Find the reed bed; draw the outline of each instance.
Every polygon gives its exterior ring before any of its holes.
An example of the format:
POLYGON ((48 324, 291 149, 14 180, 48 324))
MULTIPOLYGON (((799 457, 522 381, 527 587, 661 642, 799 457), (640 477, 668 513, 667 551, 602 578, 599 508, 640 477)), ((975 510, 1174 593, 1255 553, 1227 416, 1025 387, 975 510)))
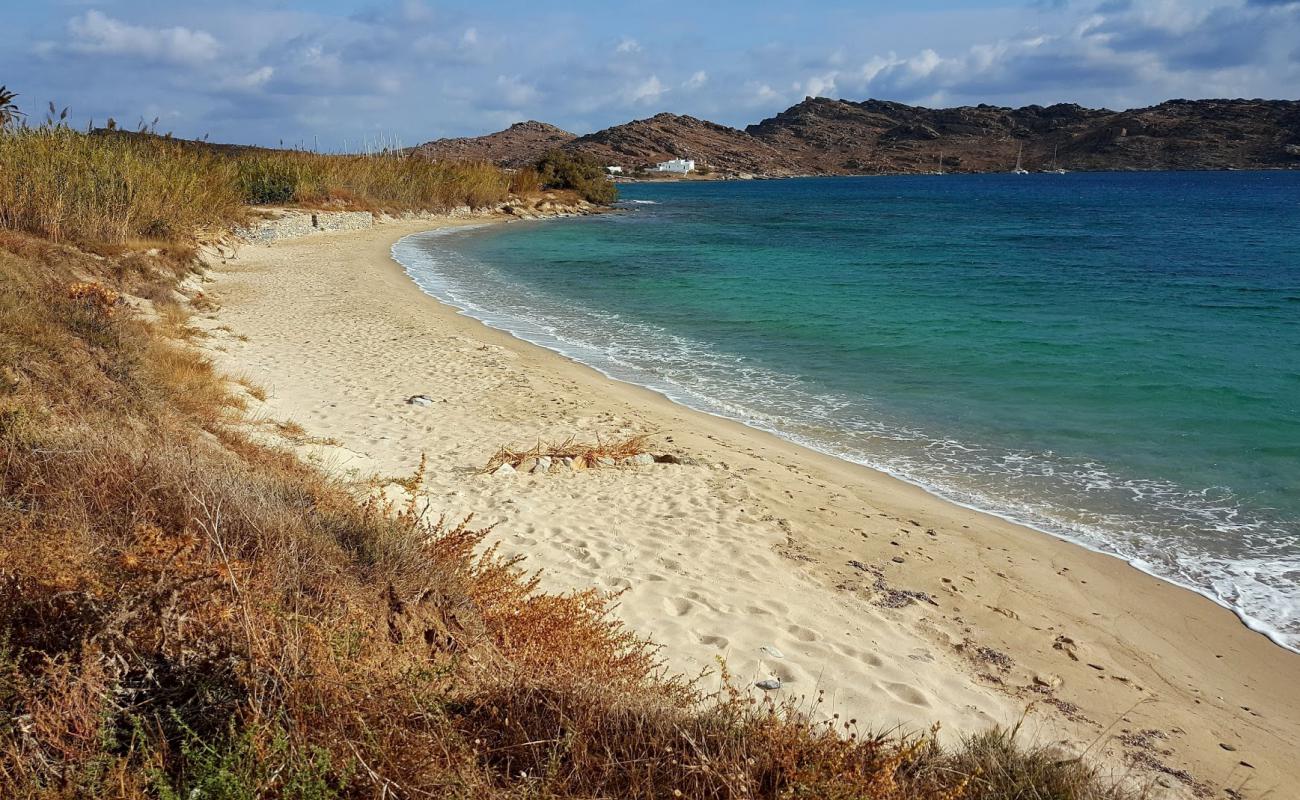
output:
POLYGON ((54 241, 118 243, 140 240, 183 242, 227 230, 245 220, 250 205, 292 205, 391 212, 445 211, 462 206, 483 208, 508 197, 512 177, 493 165, 477 163, 437 163, 395 151, 370 155, 333 155, 255 148, 221 148, 144 133, 101 132, 85 133, 57 124, 0 130, 0 228, 33 233, 54 241))

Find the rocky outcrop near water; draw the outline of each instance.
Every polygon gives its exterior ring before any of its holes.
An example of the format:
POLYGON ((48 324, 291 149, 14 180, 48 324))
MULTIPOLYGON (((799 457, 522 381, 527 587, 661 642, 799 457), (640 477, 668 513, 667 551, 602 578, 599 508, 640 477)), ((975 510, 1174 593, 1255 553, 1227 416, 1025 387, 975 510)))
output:
POLYGON ((996 172, 1012 170, 1018 160, 1028 170, 1167 170, 1300 168, 1300 101, 1266 100, 1173 100, 1146 108, 1116 111, 1063 104, 1015 108, 987 105, 934 109, 878 100, 855 101, 811 98, 742 130, 687 116, 665 113, 577 137, 541 123, 522 123, 490 136, 432 142, 416 150, 436 158, 480 158, 511 166, 527 165, 554 147, 587 154, 629 172, 672 158, 693 158, 708 174, 776 177, 800 174, 834 175, 933 172, 996 172))

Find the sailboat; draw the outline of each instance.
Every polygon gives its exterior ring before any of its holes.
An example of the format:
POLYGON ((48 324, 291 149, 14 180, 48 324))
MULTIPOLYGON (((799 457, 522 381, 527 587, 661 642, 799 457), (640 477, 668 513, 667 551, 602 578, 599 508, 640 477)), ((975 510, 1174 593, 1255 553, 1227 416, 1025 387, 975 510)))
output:
POLYGON ((1059 149, 1059 145, 1055 145, 1052 162, 1052 168, 1048 170, 1044 170, 1045 173, 1056 174, 1066 174, 1067 170, 1059 167, 1057 163, 1057 153, 1059 149))
POLYGON ((1024 175, 1029 174, 1029 171, 1023 168, 1022 161, 1023 145, 1021 145, 1018 151, 1016 165, 1012 172, 1013 174, 1024 175))

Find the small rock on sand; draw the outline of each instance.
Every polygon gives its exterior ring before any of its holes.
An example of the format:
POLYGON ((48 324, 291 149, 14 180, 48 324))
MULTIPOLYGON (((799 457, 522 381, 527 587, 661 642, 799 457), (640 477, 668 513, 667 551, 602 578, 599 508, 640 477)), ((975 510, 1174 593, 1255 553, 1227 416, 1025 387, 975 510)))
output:
POLYGON ((509 463, 503 463, 495 469, 491 474, 495 476, 510 475, 516 473, 516 469, 509 463))
POLYGON ((519 472, 527 474, 533 472, 539 461, 539 459, 535 457, 529 457, 520 462, 517 468, 519 472))
POLYGON ((605 456, 599 456, 594 459, 595 466, 602 467, 610 467, 615 465, 615 462, 613 458, 605 456))
POLYGON ((545 473, 548 472, 552 464, 552 459, 548 456, 542 456, 537 458, 534 465, 530 471, 535 474, 545 473))
POLYGON ((429 406, 433 404, 433 400, 426 395, 418 394, 408 398, 406 402, 411 405, 420 406, 429 406))
POLYGON ((776 646, 766 645, 759 648, 760 651, 774 658, 783 659, 784 655, 776 646))
POLYGON ((1034 674, 1033 682, 1038 685, 1053 689, 1058 688, 1063 684, 1063 680, 1059 675, 1049 673, 1034 674))
POLYGON ((772 691, 780 689, 782 685, 780 679, 775 678, 761 680, 756 682, 755 686, 766 691, 772 691))
POLYGON ((655 462, 654 456, 648 453, 640 453, 635 455, 624 458, 621 463, 630 466, 644 466, 652 464, 655 462))

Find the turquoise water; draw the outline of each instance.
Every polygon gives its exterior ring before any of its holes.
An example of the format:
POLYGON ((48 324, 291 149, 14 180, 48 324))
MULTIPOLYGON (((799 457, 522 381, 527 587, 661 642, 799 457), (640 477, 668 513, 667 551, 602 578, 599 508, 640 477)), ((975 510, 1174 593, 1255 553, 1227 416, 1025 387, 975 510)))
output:
POLYGON ((1300 649, 1300 173, 1218 173, 920 176, 625 186, 622 215, 416 235, 396 245, 394 254, 423 289, 498 327, 703 410, 734 418, 925 486, 940 495, 1070 538, 1213 597, 1282 644, 1300 649))

